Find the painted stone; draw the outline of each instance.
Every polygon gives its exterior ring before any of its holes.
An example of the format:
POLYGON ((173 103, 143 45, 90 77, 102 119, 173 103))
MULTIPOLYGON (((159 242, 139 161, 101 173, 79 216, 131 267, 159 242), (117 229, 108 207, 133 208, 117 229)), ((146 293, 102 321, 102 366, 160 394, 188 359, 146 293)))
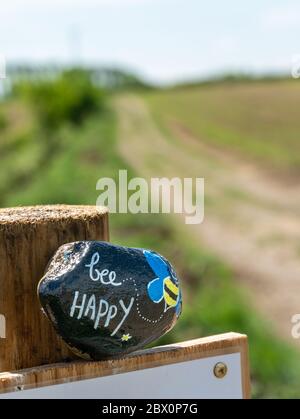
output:
POLYGON ((162 336, 172 328, 181 312, 182 301, 178 278, 170 263, 156 252, 147 250, 123 247, 104 242, 91 242, 68 243, 59 249, 49 264, 46 272, 38 286, 38 295, 43 309, 58 333, 76 354, 84 358, 96 360, 120 356, 139 349, 162 336))

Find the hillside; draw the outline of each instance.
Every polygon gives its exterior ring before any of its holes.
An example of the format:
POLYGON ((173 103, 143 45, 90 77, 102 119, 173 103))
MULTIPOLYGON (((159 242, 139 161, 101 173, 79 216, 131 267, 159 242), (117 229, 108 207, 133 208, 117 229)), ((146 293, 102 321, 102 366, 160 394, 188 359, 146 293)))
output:
POLYGON ((233 154, 238 158, 258 164, 272 176, 276 171, 281 176, 286 175, 299 175, 300 169, 300 142, 299 137, 300 121, 299 117, 300 95, 300 83, 296 80, 236 82, 213 83, 193 88, 189 87, 155 93, 148 95, 147 100, 158 123, 170 133, 197 137, 203 143, 211 147, 233 154))
MULTIPOLYGON (((88 114, 78 126, 64 120, 58 125, 45 128, 41 123, 39 110, 34 104, 20 96, 9 98, 0 107, 0 168, 1 206, 25 205, 41 203, 94 204, 97 198, 96 183, 101 176, 117 178, 119 169, 127 168, 130 176, 197 176, 206 178, 206 222, 194 228, 186 227, 181 218, 159 215, 111 215, 111 241, 129 246, 152 248, 167 256, 178 269, 184 285, 184 308, 182 317, 173 331, 160 341, 166 343, 232 330, 247 333, 250 339, 253 391, 254 397, 297 397, 299 392, 300 352, 282 338, 288 339, 285 319, 276 322, 276 316, 285 312, 289 303, 296 310, 298 290, 297 282, 291 280, 282 293, 282 271, 292 261, 290 268, 297 269, 297 259, 294 254, 298 241, 298 205, 293 184, 288 187, 270 178, 265 172, 263 162, 253 152, 249 158, 246 152, 216 138, 214 142, 202 139, 199 128, 210 124, 195 125, 205 116, 204 105, 199 110, 195 104, 203 92, 180 91, 106 95, 105 105, 88 114), (273 264, 278 258, 278 274, 274 276, 273 264), (176 103, 178 97, 181 104, 181 94, 185 96, 184 107, 176 103), (190 103, 187 98, 190 94, 194 98, 190 103), (281 192, 288 198, 280 200, 281 192), (258 276, 258 266, 264 269, 258 276)), ((211 93, 205 88, 205 98, 211 102, 211 109, 219 103, 218 98, 223 95, 223 106, 226 110, 233 94, 227 87, 218 86, 222 94, 213 87, 211 93)), ((214 119, 215 109, 207 118, 223 132, 225 121, 214 119)), ((292 176, 296 176, 297 166, 293 160, 292 176)), ((286 169, 277 165, 276 173, 286 169)), ((260 101, 264 100, 266 94, 261 92, 260 101)), ((240 86, 244 92, 251 86, 240 86)), ((290 270, 291 279, 297 270, 290 270)), ((65 97, 65 90, 57 94, 65 97)), ((232 120, 231 131, 236 125, 232 120)))
MULTIPOLYGON (((152 117, 161 134, 152 132, 152 136, 156 138, 156 147, 152 148, 154 140, 143 142, 143 161, 158 161, 154 154, 158 149, 165 153, 165 159, 161 156, 161 162, 168 158, 168 164, 162 164, 163 174, 170 177, 179 172, 181 176, 205 177, 206 187, 206 212, 205 223, 193 230, 197 240, 229 263, 252 295, 254 303, 266 319, 270 320, 280 334, 292 343, 290 320, 299 307, 300 283, 296 279, 300 277, 299 257, 300 219, 299 151, 300 147, 299 126, 300 85, 294 82, 279 81, 263 83, 258 82, 203 86, 193 90, 189 88, 150 94, 144 97, 151 113, 143 107, 146 120, 152 117)), ((132 108, 138 106, 136 101, 132 101, 132 108)), ((136 150, 138 144, 132 144, 136 150)))

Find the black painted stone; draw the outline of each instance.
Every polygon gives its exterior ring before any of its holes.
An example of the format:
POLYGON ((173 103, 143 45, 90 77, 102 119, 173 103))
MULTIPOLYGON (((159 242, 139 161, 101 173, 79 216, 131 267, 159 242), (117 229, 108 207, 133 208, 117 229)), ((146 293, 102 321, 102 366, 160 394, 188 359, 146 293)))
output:
POLYGON ((181 312, 181 294, 176 274, 169 262, 157 253, 141 249, 122 247, 103 242, 78 242, 62 245, 50 262, 44 277, 39 282, 38 293, 42 307, 58 333, 74 352, 83 357, 96 360, 123 355, 141 348, 160 337, 172 328, 181 312))

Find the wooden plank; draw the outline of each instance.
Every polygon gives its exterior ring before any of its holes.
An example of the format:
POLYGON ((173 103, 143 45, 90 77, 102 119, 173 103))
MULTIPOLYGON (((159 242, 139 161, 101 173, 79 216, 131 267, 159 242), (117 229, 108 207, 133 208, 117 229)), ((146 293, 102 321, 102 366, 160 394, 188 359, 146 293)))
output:
POLYGON ((137 352, 124 358, 96 362, 78 361, 73 362, 48 365, 43 366, 10 373, 4 373, 0 374, 0 393, 39 388, 46 386, 96 378, 105 377, 164 366, 213 357, 222 361, 222 356, 233 354, 240 354, 240 363, 242 394, 244 398, 250 398, 250 384, 247 336, 234 333, 225 334, 164 346, 137 352))
POLYGON ((37 284, 43 275, 49 260, 61 245, 70 242, 85 240, 108 240, 108 210, 104 208, 100 209, 93 206, 74 206, 57 205, 53 206, 24 207, 0 209, 0 356, 0 372, 32 367, 46 363, 59 362, 74 356, 64 343, 57 335, 52 326, 42 311, 37 296, 37 284))

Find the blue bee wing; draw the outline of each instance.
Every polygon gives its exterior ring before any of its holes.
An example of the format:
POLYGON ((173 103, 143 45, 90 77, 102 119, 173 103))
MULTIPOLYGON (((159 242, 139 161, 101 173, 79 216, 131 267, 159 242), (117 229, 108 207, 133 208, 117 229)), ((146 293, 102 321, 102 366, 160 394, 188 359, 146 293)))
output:
POLYGON ((175 308, 175 312, 177 316, 177 319, 181 313, 182 309, 182 294, 180 290, 179 293, 179 294, 177 298, 177 302, 175 308))
POLYGON ((148 294, 150 298, 153 302, 158 303, 163 299, 163 293, 164 283, 163 279, 157 278, 156 278, 150 282, 147 287, 148 294))
POLYGON ((158 255, 153 252, 151 252, 146 250, 145 249, 144 254, 148 263, 155 274, 158 278, 164 279, 169 276, 170 276, 170 273, 169 268, 165 261, 158 255))
POLYGON ((178 300, 177 304, 175 308, 175 310, 177 317, 181 314, 182 307, 182 303, 181 296, 180 297, 178 300))

